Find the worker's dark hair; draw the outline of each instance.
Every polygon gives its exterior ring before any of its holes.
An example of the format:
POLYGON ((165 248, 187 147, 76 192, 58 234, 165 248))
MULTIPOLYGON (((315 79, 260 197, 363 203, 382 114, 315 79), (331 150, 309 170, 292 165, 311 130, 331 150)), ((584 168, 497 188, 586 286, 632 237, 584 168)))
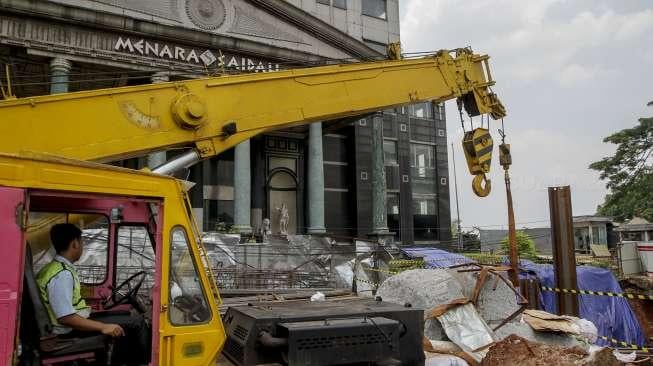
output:
POLYGON ((76 225, 67 223, 63 223, 61 224, 56 224, 51 228, 50 233, 50 238, 53 245, 57 253, 61 253, 67 250, 73 240, 77 239, 81 239, 82 232, 76 225))

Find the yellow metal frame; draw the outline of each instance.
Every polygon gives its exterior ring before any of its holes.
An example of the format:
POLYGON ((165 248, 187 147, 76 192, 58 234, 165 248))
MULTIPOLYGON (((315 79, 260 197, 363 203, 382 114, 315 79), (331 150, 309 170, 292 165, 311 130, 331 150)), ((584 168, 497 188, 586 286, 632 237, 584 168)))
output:
POLYGON ((471 114, 489 114, 496 118, 504 117, 505 109, 490 89, 493 84, 486 55, 477 55, 467 48, 454 51, 441 51, 436 55, 416 59, 347 64, 300 69, 270 73, 240 75, 42 96, 0 101, 0 145, 3 152, 37 151, 78 159, 104 162, 131 157, 175 146, 194 146, 205 157, 216 155, 260 133, 308 123, 342 118, 415 102, 431 100, 439 102, 462 97, 471 114))

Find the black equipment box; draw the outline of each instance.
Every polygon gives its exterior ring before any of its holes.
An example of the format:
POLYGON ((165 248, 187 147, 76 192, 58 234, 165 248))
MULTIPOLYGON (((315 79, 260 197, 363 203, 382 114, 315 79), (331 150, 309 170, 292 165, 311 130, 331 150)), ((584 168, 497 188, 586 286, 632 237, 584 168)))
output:
POLYGON ((230 307, 223 317, 227 338, 222 354, 238 366, 250 366, 269 363, 286 364, 290 366, 355 365, 387 365, 424 366, 424 354, 422 349, 423 327, 423 310, 370 299, 350 299, 322 302, 294 301, 275 303, 257 303, 246 306, 230 307))

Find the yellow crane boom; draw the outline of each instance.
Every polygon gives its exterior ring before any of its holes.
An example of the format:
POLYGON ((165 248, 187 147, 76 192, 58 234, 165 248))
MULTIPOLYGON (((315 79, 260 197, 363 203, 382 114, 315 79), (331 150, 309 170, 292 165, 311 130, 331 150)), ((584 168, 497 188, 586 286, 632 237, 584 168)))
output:
POLYGON ((495 119, 505 116, 505 109, 490 88, 494 84, 489 69, 488 56, 474 54, 469 48, 453 51, 441 51, 432 56, 414 59, 334 65, 268 73, 219 77, 14 99, 0 101, 0 151, 10 153, 29 151, 49 153, 76 159, 104 162, 122 159, 172 147, 189 146, 197 148, 181 164, 188 166, 200 159, 216 155, 260 133, 307 123, 343 118, 414 102, 432 100, 439 102, 459 97, 470 115, 489 114, 495 119))

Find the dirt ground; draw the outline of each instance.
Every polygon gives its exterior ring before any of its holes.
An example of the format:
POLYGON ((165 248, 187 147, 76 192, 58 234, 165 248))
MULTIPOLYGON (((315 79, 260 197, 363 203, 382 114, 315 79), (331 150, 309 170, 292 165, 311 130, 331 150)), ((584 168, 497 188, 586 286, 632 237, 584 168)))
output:
POLYGON ((594 359, 590 360, 586 351, 578 347, 568 348, 553 345, 531 342, 521 337, 515 335, 511 335, 503 340, 495 344, 490 348, 488 353, 481 363, 482 366, 574 366, 578 365, 591 366, 604 366, 621 365, 610 353, 597 355, 594 359))

